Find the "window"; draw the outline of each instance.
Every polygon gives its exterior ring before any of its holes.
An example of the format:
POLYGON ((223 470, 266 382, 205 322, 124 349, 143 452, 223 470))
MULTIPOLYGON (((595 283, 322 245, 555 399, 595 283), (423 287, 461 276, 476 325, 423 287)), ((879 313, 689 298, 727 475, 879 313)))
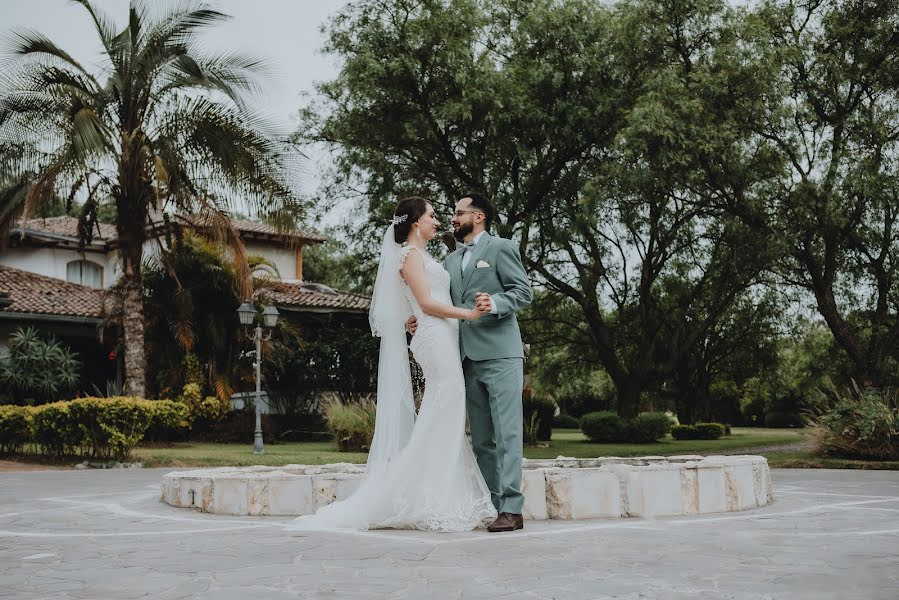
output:
POLYGON ((70 282, 94 288, 102 288, 102 275, 103 271, 102 267, 92 262, 83 260, 69 262, 67 265, 67 281, 70 282))

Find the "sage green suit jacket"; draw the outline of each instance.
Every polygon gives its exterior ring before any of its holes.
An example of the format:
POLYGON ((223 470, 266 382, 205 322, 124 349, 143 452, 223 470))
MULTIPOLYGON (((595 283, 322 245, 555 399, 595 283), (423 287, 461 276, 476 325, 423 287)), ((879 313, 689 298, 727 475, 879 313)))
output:
POLYGON ((517 246, 510 240, 484 233, 478 241, 464 271, 462 267, 463 247, 448 255, 444 261, 444 266, 451 275, 451 296, 455 307, 474 308, 476 292, 490 293, 498 314, 486 314, 476 321, 460 321, 460 357, 478 361, 502 358, 523 358, 522 341, 516 313, 532 302, 533 296, 529 280, 522 264, 517 246))

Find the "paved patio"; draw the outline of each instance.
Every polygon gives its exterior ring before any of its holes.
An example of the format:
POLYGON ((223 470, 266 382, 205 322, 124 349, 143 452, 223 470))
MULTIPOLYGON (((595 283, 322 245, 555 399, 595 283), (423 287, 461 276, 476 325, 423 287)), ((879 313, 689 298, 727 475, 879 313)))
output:
POLYGON ((714 599, 899 599, 899 472, 774 470, 775 503, 760 510, 699 517, 528 523, 525 531, 509 534, 376 531, 352 534, 287 534, 280 527, 289 519, 214 516, 171 507, 159 502, 159 480, 168 469, 115 471, 46 471, 0 473, 0 597, 22 599, 156 599, 405 598, 714 599))

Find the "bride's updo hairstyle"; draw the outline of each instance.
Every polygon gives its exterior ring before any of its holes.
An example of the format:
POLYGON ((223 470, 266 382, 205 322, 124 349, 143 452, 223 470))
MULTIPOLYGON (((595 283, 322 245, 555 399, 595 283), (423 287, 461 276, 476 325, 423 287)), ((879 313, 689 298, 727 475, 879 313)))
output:
POLYGON ((414 196, 403 199, 398 203, 394 213, 394 234, 396 243, 401 244, 405 242, 413 225, 426 213, 429 202, 427 199, 417 196, 414 196))

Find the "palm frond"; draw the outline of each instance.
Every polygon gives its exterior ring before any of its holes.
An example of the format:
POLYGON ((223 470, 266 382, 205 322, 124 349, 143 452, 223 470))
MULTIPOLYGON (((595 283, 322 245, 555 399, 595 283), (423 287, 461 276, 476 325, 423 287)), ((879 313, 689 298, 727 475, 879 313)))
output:
POLYGON ((96 87, 100 87, 95 78, 73 57, 40 32, 29 29, 20 29, 10 32, 7 51, 14 55, 25 57, 31 57, 53 61, 60 61, 76 70, 93 83, 96 87))

